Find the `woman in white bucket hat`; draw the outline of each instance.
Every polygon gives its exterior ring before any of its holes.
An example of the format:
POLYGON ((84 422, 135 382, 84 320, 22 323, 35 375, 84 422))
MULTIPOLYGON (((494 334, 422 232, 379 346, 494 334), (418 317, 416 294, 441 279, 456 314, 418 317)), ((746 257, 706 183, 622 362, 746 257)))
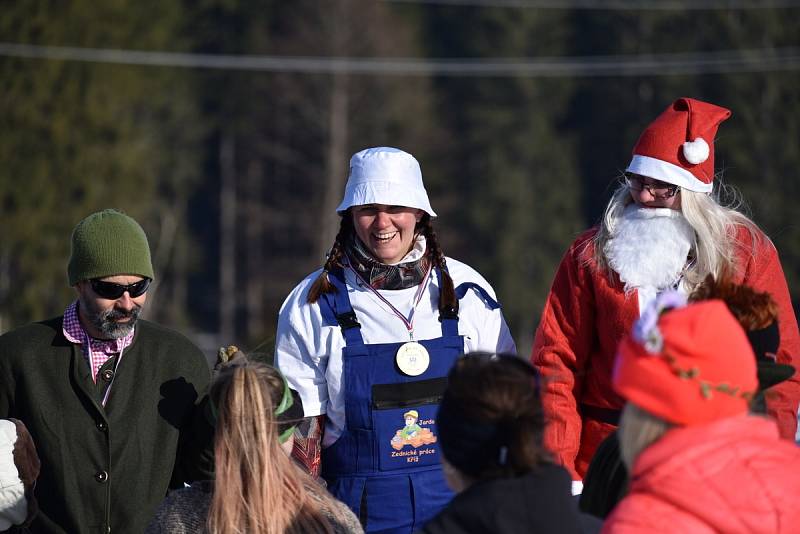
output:
POLYGON ((442 477, 437 439, 436 412, 450 367, 460 355, 474 351, 517 352, 491 286, 471 267, 443 255, 431 222, 434 217, 416 158, 396 148, 378 147, 360 151, 352 157, 344 197, 337 210, 342 219, 340 229, 323 268, 306 277, 289 295, 279 313, 275 360, 292 388, 299 392, 311 427, 324 428, 319 456, 312 439, 300 442, 299 455, 313 471, 320 468, 331 492, 355 511, 368 532, 411 532, 419 529, 441 509, 452 496, 442 477), (415 432, 403 432, 408 412, 416 413, 415 432))

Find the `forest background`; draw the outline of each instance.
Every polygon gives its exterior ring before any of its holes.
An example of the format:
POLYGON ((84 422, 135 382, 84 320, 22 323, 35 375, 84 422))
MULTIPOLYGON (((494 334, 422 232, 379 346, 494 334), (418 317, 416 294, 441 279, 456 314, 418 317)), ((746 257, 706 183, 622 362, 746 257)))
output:
POLYGON ((521 353, 526 354, 557 264, 572 238, 598 220, 643 127, 677 97, 690 95, 734 110, 717 137, 717 165, 747 201, 747 212, 770 234, 780 253, 795 304, 800 297, 800 229, 796 208, 800 191, 800 1, 501 0, 344 0, 52 1, 32 0, 0 2, 0 332, 61 313, 74 295, 65 274, 71 228, 84 216, 103 207, 117 207, 140 221, 150 237, 157 279, 149 295, 147 317, 182 330, 209 351, 223 342, 271 353, 278 308, 294 284, 321 265, 339 224, 334 210, 342 195, 351 153, 368 146, 387 145, 404 148, 420 160, 445 253, 475 267, 495 286, 521 353))

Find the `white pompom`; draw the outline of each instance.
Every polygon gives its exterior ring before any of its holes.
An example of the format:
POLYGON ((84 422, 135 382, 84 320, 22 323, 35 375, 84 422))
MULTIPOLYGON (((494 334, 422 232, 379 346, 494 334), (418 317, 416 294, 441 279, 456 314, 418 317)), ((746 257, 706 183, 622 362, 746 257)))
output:
POLYGON ((709 146, 703 138, 698 138, 693 141, 684 142, 682 147, 684 156, 687 161, 692 164, 699 164, 707 160, 709 156, 710 150, 709 146))

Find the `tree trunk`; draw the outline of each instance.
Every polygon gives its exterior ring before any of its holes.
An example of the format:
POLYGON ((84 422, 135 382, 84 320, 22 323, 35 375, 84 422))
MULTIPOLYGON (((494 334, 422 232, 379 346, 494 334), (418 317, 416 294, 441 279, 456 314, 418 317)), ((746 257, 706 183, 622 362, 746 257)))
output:
POLYGON ((324 190, 320 216, 321 224, 320 241, 318 245, 318 257, 323 258, 330 248, 338 231, 339 219, 335 211, 342 197, 348 169, 347 162, 347 152, 349 130, 348 105, 348 78, 346 73, 334 73, 330 98, 328 147, 327 148, 324 190))
POLYGON ((229 132, 223 132, 220 143, 220 213, 219 302, 219 334, 223 343, 232 343, 235 332, 236 295, 235 288, 236 279, 235 238, 236 208, 237 210, 235 158, 235 141, 233 135, 229 132))
POLYGON ((263 164, 258 160, 252 160, 248 166, 245 185, 246 201, 244 212, 247 222, 244 231, 246 247, 245 254, 246 258, 245 303, 247 312, 246 323, 246 340, 251 341, 261 334, 265 327, 264 306, 265 297, 264 290, 264 280, 267 271, 264 250, 264 224, 262 196, 263 164))

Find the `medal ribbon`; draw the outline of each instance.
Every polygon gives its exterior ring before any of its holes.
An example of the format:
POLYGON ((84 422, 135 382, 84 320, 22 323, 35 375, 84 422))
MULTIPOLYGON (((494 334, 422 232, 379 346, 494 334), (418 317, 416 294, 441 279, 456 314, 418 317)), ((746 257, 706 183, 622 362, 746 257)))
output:
POLYGON ((421 300, 430 281, 432 268, 432 264, 429 265, 421 283, 418 287, 411 310, 409 314, 408 318, 393 305, 367 282, 348 262, 347 266, 350 271, 374 294, 402 321, 409 333, 409 338, 413 341, 413 326, 415 311, 417 306, 421 300))

